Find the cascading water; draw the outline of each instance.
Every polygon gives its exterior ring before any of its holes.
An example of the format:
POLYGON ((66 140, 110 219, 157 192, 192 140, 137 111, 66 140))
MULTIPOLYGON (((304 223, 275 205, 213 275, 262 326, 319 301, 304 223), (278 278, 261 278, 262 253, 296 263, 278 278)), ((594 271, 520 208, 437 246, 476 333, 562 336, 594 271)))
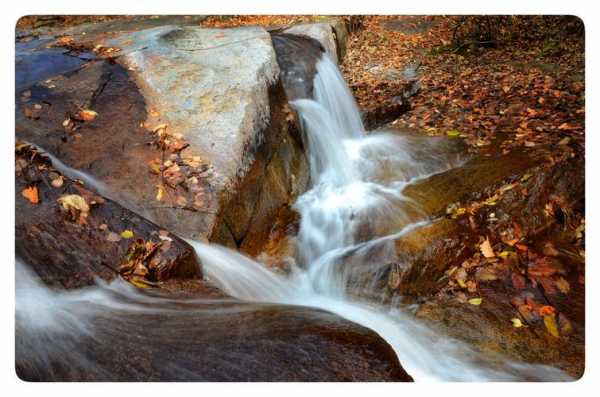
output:
POLYGON ((326 54, 317 64, 314 85, 314 100, 302 99, 291 102, 301 117, 307 136, 312 188, 299 198, 294 206, 301 215, 298 243, 300 268, 294 268, 290 276, 275 275, 259 264, 227 249, 192 242, 204 265, 208 276, 228 293, 242 299, 312 306, 325 309, 376 331, 393 347, 405 369, 417 380, 468 380, 569 379, 564 373, 551 367, 513 363, 499 357, 484 359, 462 343, 448 338, 441 338, 432 331, 414 320, 408 312, 352 300, 348 293, 347 277, 338 265, 343 257, 342 266, 353 261, 368 263, 376 247, 379 255, 378 261, 394 259, 394 251, 387 244, 404 233, 429 222, 423 219, 415 220, 404 212, 410 204, 402 194, 403 187, 415 180, 445 170, 457 163, 451 156, 440 156, 432 145, 429 150, 419 149, 422 156, 416 159, 413 154, 418 151, 406 138, 386 133, 366 134, 357 105, 338 68, 326 54), (391 220, 391 224, 405 226, 378 237, 371 229, 374 224, 391 220), (365 228, 370 231, 368 239, 361 238, 360 234, 365 228))
MULTIPOLYGON (((433 145, 421 140, 415 146, 409 138, 386 133, 366 134, 356 104, 337 67, 326 55, 316 65, 317 72, 314 83, 314 100, 297 100, 292 103, 302 118, 307 136, 312 187, 294 205, 302 217, 298 237, 299 266, 293 268, 289 275, 276 274, 261 264, 224 247, 190 241, 202 262, 206 276, 228 294, 244 301, 274 303, 315 307, 323 309, 374 330, 393 347, 403 367, 417 380, 568 380, 563 372, 547 366, 513 363, 501 357, 482 357, 464 344, 446 337, 441 337, 415 320, 411 313, 394 305, 384 306, 355 300, 349 289, 349 273, 363 270, 354 264, 372 264, 394 259, 395 252, 390 245, 400 235, 427 223, 428 219, 418 218, 418 206, 402 196, 403 187, 415 180, 446 169, 456 163, 450 156, 441 156, 433 145)), ((17 346, 17 354, 26 354, 40 346, 28 346, 27 338, 54 340, 61 334, 60 338, 97 337, 91 319, 113 309, 122 313, 143 311, 146 304, 164 304, 131 289, 123 290, 117 282, 67 294, 52 293, 25 273, 18 273, 16 327, 25 342, 17 346), (115 297, 115 287, 122 298, 115 297)), ((62 349, 49 349, 55 342, 47 344, 43 354, 69 356, 73 360, 86 360, 84 356, 78 357, 69 344, 62 349)), ((107 328, 103 337, 118 337, 107 328)), ((89 361, 87 371, 94 371, 94 363, 89 361)), ((181 310, 176 304, 167 310, 181 310)))

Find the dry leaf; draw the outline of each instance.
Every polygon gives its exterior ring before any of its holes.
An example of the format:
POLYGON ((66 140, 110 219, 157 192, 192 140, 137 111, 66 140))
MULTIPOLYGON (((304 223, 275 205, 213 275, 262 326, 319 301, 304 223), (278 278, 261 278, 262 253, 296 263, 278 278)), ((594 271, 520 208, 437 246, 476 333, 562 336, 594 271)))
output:
POLYGON ((482 303, 482 298, 471 298, 473 299, 469 299, 468 302, 469 304, 478 306, 479 305, 482 303))
POLYGON ((51 185, 56 188, 60 188, 64 184, 64 180, 63 176, 60 176, 52 180, 51 185))
POLYGON ((549 315, 545 315, 544 318, 544 323, 546 327, 546 328, 551 335, 555 337, 559 337, 559 334, 556 322, 555 316, 556 315, 553 314, 549 315))
POLYGON ((133 231, 129 230, 126 230, 121 233, 121 237, 128 239, 133 237, 134 235, 133 231))
POLYGON ((26 188, 25 188, 21 193, 23 197, 27 198, 31 203, 35 204, 39 203, 39 197, 38 190, 36 186, 31 186, 26 188))
POLYGON ((568 281, 562 277, 559 277, 556 281, 555 283, 557 288, 558 288, 561 293, 566 294, 570 291, 570 285, 568 281))
POLYGON ((75 194, 70 194, 72 195, 67 195, 60 197, 57 201, 67 210, 71 209, 75 209, 84 213, 89 213, 89 207, 87 203, 83 197, 75 194))
POLYGON ((519 290, 525 289, 526 285, 526 278, 521 275, 517 273, 513 272, 511 276, 512 283, 515 288, 519 290))
POLYGON ((491 258, 495 257, 495 255, 490 243, 489 239, 486 237, 486 238, 482 244, 480 245, 480 249, 483 255, 487 258, 491 258))
POLYGON ((92 110, 88 109, 81 109, 78 114, 81 119, 85 121, 91 121, 95 119, 98 115, 98 113, 92 110))
POLYGON ((164 196, 164 187, 161 185, 157 185, 157 189, 156 200, 161 202, 164 196))

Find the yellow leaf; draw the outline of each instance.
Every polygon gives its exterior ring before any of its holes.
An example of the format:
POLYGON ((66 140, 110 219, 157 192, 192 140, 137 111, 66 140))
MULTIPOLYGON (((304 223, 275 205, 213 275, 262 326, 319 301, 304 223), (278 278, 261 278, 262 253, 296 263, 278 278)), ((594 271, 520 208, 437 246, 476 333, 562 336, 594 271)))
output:
POLYGON ((129 230, 126 230, 121 233, 121 237, 126 238, 132 238, 134 235, 133 231, 129 230))
POLYGON ((85 200, 82 196, 74 194, 66 195, 62 196, 57 200, 65 209, 69 210, 73 208, 78 210, 85 214, 89 213, 90 208, 85 200))
POLYGON ((458 268, 457 266, 453 266, 453 267, 449 269, 445 272, 447 276, 452 276, 452 275, 458 268))
POLYGON ((459 137, 461 133, 460 131, 456 129, 452 129, 452 130, 447 131, 447 136, 452 137, 459 137))
POLYGON ((558 142, 558 145, 566 145, 570 143, 571 138, 570 137, 566 137, 562 139, 558 142))
POLYGON ((79 116, 82 120, 87 121, 91 121, 95 119, 98 115, 98 113, 92 110, 88 109, 83 109, 79 111, 79 116))
POLYGON ((482 303, 482 298, 471 298, 473 299, 469 299, 468 302, 469 304, 478 306, 479 305, 482 303))
POLYGON ((555 337, 559 337, 559 334, 554 314, 552 314, 544 316, 544 323, 546 327, 546 328, 551 335, 555 337))
POLYGON ((511 251, 507 251, 505 250, 503 251, 499 254, 497 255, 502 258, 506 258, 510 256, 512 253, 511 251))
POLYGON ((133 277, 128 281, 136 287, 139 288, 148 288, 149 286, 136 277, 133 277))
POLYGON ((484 242, 480 245, 480 249, 483 255, 487 258, 491 258, 495 257, 495 254, 491 246, 490 242, 488 238, 486 238, 484 242))
POLYGON ((157 188, 158 188, 156 196, 156 200, 158 201, 162 201, 164 194, 164 189, 162 185, 158 185, 157 188))
POLYGON ((511 320, 514 327, 517 328, 523 327, 523 324, 519 318, 512 318, 511 320))
POLYGON ((155 127, 154 126, 153 132, 155 133, 159 133, 160 136, 162 134, 161 130, 162 131, 166 130, 167 126, 167 124, 160 124, 155 127))

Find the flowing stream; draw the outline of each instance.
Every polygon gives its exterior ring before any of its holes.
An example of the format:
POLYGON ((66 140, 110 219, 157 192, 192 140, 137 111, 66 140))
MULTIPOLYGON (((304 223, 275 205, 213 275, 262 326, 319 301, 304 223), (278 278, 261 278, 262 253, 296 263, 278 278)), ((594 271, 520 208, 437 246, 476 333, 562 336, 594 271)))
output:
POLYGON ((440 336, 415 320, 412 313, 393 304, 386 306, 353 299, 351 280, 354 272, 361 272, 365 266, 395 260, 392 240, 407 232, 428 223, 427 218, 412 220, 405 212, 406 208, 418 208, 418 203, 411 203, 401 193, 408 183, 460 164, 460 160, 440 153, 434 142, 418 141, 416 145, 407 138, 384 132, 366 134, 357 105, 338 68, 327 55, 317 63, 314 85, 314 100, 303 99, 292 102, 303 122, 307 136, 312 188, 297 199, 295 207, 301 215, 298 243, 299 263, 288 277, 273 273, 259 263, 223 247, 190 241, 204 265, 207 276, 229 294, 242 300, 312 306, 330 311, 375 331, 393 347, 402 365, 416 381, 439 380, 468 381, 501 380, 565 380, 569 378, 563 372, 548 366, 516 363, 501 357, 483 357, 459 341, 440 336), (370 239, 361 238, 361 231, 377 223, 405 224, 400 229, 381 236, 370 235, 370 239))
MULTIPOLYGON (((356 296, 369 289, 368 272, 377 272, 377 263, 388 263, 396 258, 392 240, 413 229, 427 224, 429 220, 423 215, 419 217, 418 203, 412 203, 402 195, 403 188, 414 181, 457 165, 461 161, 437 148, 437 143, 424 139, 414 141, 407 137, 384 132, 366 133, 357 106, 338 68, 329 57, 325 56, 318 62, 314 85, 314 100, 302 99, 291 102, 301 118, 306 134, 312 187, 295 202, 295 207, 302 217, 297 241, 299 256, 289 275, 274 273, 261 264, 239 253, 220 246, 188 241, 195 249, 204 267, 205 276, 228 294, 243 301, 306 306, 324 309, 375 331, 392 346, 404 368, 416 381, 439 380, 473 381, 496 380, 569 380, 563 372, 547 366, 516 363, 501 357, 482 356, 461 342, 437 334, 417 321, 410 310, 394 303, 386 305, 359 300, 356 296)), ((51 292, 41 285, 18 264, 17 279, 17 330, 27 333, 43 328, 46 335, 57 332, 94 333, 81 318, 74 315, 73 304, 82 317, 93 315, 92 306, 117 307, 121 310, 143 310, 144 301, 135 289, 124 287, 120 281, 97 286, 79 293, 75 291, 60 293, 51 292), (90 294, 107 297, 107 292, 116 288, 127 297, 126 302, 115 298, 90 300, 90 294)), ((86 176, 88 184, 94 187, 94 182, 86 176)), ((98 185, 103 193, 105 186, 98 185)))

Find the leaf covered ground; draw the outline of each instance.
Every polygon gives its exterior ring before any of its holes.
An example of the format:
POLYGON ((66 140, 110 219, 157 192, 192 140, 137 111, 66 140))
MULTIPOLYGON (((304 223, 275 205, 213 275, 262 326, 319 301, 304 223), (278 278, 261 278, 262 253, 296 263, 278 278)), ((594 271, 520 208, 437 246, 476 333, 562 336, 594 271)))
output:
POLYGON ((383 16, 363 18, 362 29, 351 37, 343 71, 361 107, 383 102, 396 94, 403 77, 402 72, 409 66, 417 66, 421 83, 420 92, 411 99, 411 110, 400 117, 396 124, 421 130, 432 135, 460 136, 474 148, 486 146, 500 135, 504 146, 533 146, 545 143, 557 143, 566 138, 584 148, 584 40, 581 20, 569 17, 491 17, 481 23, 495 26, 491 34, 493 41, 481 41, 468 36, 474 22, 465 17, 423 16, 383 16))

